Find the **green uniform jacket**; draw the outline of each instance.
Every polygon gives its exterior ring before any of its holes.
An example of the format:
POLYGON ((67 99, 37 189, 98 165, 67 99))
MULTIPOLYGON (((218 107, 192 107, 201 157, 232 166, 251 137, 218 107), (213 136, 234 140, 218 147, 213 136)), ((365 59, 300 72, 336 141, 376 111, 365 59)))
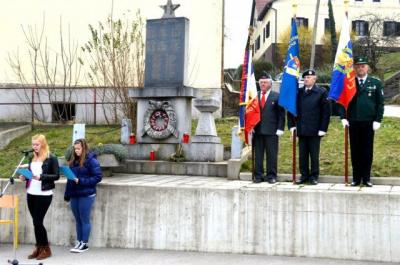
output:
MULTIPOLYGON (((363 85, 360 87, 356 79, 357 92, 351 101, 348 107, 347 119, 350 121, 374 121, 381 122, 383 117, 384 107, 384 100, 383 93, 384 95, 382 84, 380 80, 376 78, 368 76, 363 85)), ((344 108, 341 108, 340 115, 343 120, 345 116, 344 108)))

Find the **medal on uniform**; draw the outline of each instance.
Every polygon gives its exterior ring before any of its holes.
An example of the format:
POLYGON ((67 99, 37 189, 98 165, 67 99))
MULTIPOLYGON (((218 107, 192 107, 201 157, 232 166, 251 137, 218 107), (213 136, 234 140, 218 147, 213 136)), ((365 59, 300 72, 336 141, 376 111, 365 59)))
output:
POLYGON ((368 96, 371 97, 371 92, 370 93, 369 91, 368 96))

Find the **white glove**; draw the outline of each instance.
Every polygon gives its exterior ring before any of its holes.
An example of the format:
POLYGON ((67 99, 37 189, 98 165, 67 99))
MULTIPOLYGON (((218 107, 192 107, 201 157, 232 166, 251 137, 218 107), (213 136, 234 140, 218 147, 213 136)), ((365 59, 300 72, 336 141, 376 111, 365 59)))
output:
POLYGON ((322 137, 326 135, 326 132, 322 131, 318 131, 318 136, 322 137))
POLYGON ((284 132, 283 131, 278 129, 276 132, 276 135, 279 136, 283 135, 284 132))
POLYGON ((343 119, 341 120, 343 128, 347 127, 345 126, 349 127, 349 123, 347 119, 343 119))
POLYGON ((381 125, 381 123, 374 121, 373 124, 373 130, 375 131, 379 129, 381 125))
POLYGON ((290 131, 292 137, 294 134, 295 129, 296 131, 296 127, 292 127, 291 126, 290 131))

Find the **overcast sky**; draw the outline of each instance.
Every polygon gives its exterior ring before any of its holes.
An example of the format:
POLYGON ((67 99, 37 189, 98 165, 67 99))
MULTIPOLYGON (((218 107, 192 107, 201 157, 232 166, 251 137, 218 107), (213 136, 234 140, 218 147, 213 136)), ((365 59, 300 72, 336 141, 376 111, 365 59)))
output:
POLYGON ((225 41, 224 64, 224 68, 236 68, 242 63, 244 54, 244 50, 247 39, 248 28, 249 24, 252 0, 225 0, 225 41))

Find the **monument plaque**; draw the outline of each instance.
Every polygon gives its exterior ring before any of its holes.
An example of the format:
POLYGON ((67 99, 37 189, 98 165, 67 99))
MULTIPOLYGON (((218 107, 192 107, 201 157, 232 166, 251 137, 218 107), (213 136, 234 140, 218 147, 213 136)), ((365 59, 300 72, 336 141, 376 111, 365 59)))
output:
POLYGON ((182 17, 177 18, 171 18, 147 20, 146 33, 146 49, 145 72, 145 87, 156 87, 179 86, 183 86, 186 81, 186 71, 187 67, 185 58, 187 58, 187 51, 189 19, 182 17))

